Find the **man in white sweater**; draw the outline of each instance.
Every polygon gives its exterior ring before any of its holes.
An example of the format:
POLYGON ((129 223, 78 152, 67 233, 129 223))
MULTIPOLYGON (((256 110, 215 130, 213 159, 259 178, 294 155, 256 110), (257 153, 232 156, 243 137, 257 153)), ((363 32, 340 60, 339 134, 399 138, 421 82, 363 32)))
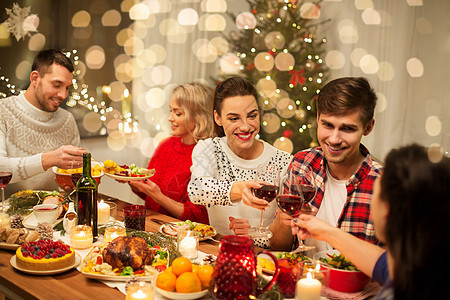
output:
POLYGON ((73 66, 71 60, 58 50, 50 49, 39 52, 34 60, 30 77, 30 85, 26 91, 17 96, 13 96, 0 100, 0 168, 5 167, 10 168, 13 174, 12 180, 6 187, 6 196, 23 189, 40 189, 51 190, 58 187, 53 179, 54 175, 51 170, 52 165, 62 168, 80 167, 82 163, 82 155, 84 151, 80 146, 80 137, 73 115, 58 106, 66 99, 73 80, 73 66))

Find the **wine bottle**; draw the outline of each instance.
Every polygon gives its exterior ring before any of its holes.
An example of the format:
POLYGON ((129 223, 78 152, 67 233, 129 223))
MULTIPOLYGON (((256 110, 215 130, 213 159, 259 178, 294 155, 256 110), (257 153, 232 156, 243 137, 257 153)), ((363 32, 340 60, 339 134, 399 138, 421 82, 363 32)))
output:
POLYGON ((93 232, 94 241, 98 239, 98 228, 97 219, 98 215, 97 200, 97 182, 93 178, 91 174, 91 153, 83 153, 83 175, 78 181, 76 185, 77 201, 77 206, 78 224, 82 225, 86 225, 91 227, 93 232))

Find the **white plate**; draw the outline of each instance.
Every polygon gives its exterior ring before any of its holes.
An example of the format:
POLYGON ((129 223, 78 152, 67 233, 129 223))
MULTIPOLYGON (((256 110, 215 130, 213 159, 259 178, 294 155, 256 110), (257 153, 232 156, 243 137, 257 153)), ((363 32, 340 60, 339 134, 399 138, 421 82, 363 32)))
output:
POLYGON ((145 176, 138 177, 124 176, 107 173, 105 171, 105 175, 116 180, 123 181, 136 181, 143 180, 149 178, 155 174, 155 172, 153 168, 153 173, 149 175, 145 176))
POLYGON ((75 263, 70 266, 63 268, 55 270, 43 271, 31 270, 20 267, 16 264, 16 256, 15 254, 12 258, 11 256, 10 264, 16 269, 22 272, 35 275, 49 275, 61 273, 77 267, 80 264, 81 260, 81 256, 77 253, 75 251, 75 263))
MULTIPOLYGON (((31 213, 23 220, 23 224, 25 228, 32 229, 36 229, 38 222, 34 214, 35 213, 31 213)), ((63 219, 64 218, 59 218, 61 219, 57 219, 52 225, 53 227, 60 223, 63 219)))
MULTIPOLYGON (((81 274, 85 276, 87 278, 100 280, 111 281, 119 281, 124 282, 130 279, 131 276, 113 276, 109 275, 97 274, 88 273, 81 271, 81 274)), ((154 275, 150 276, 139 276, 139 280, 140 279, 144 281, 151 281, 154 276, 154 275)))
POLYGON ((167 298, 177 300, 198 299, 206 295, 207 295, 208 291, 207 289, 200 292, 192 293, 185 293, 169 292, 161 289, 156 286, 156 284, 153 284, 157 292, 161 295, 167 298))
POLYGON ((1 243, 0 244, 0 249, 9 250, 15 250, 22 245, 18 244, 8 244, 3 242, 1 243))
MULTIPOLYGON (((166 232, 165 228, 168 224, 164 224, 159 227, 159 232, 165 234, 176 237, 176 233, 175 235, 170 233, 166 232)), ((212 227, 212 228, 214 232, 212 235, 208 235, 208 236, 213 237, 217 235, 217 231, 216 229, 212 227)), ((207 240, 207 237, 204 237, 200 236, 199 239, 199 241, 202 241, 207 240)), ((181 222, 173 222, 169 224, 173 224, 171 225, 178 225, 176 224, 181 222)), ((195 224, 199 224, 201 223, 197 223, 195 224)))

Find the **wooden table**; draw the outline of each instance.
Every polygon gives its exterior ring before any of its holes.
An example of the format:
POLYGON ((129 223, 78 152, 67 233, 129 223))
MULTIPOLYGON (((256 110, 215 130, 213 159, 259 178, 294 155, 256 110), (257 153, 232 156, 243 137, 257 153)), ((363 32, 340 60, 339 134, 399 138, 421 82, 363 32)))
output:
MULTIPOLYGON (((61 274, 46 276, 38 276, 26 274, 16 270, 10 265, 10 259, 16 252, 0 250, 0 299, 2 294, 11 299, 48 299, 52 300, 59 299, 124 299, 125 297, 119 290, 109 287, 99 281, 88 279, 75 269, 61 274)), ((155 212, 147 210, 146 223, 146 231, 151 232, 155 232, 159 230, 160 225, 150 220, 157 219, 168 222, 178 221, 177 219, 155 212)), ((203 252, 217 255, 218 251, 218 243, 206 240, 200 243, 199 249, 203 252)), ((122 208, 128 203, 112 198, 103 197, 110 201, 115 201, 117 204, 118 219, 122 220, 122 208)))

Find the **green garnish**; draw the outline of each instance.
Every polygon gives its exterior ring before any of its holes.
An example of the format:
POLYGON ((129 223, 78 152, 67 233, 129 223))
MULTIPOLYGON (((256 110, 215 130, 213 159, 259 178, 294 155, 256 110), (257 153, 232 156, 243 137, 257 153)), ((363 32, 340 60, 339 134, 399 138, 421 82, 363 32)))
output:
POLYGON ((120 275, 121 276, 130 276, 134 274, 134 271, 132 267, 128 266, 124 268, 120 275))

